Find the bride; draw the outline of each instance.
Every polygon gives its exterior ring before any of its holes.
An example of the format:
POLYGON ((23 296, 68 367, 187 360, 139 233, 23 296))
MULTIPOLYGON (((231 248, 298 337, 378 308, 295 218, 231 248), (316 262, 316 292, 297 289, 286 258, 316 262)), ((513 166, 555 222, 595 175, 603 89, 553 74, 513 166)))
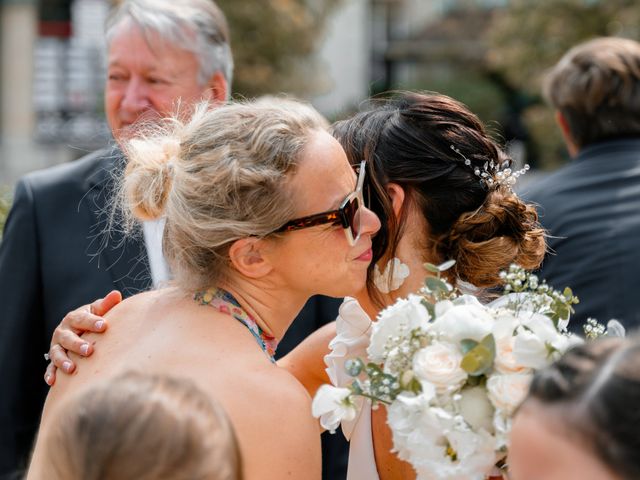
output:
MULTIPOLYGON (((373 103, 369 109, 334 125, 333 133, 345 150, 352 164, 361 159, 366 160, 369 175, 368 192, 371 199, 370 206, 380 217, 383 227, 374 239, 374 260, 369 269, 367 289, 352 299, 345 299, 335 324, 316 332, 283 360, 313 395, 322 382, 345 386, 354 380, 345 373, 344 362, 349 358, 366 358, 370 323, 384 307, 420 288, 427 274, 423 264, 427 262, 437 264, 449 259, 457 261, 449 273, 451 283, 480 295, 500 283, 499 272, 515 262, 530 270, 539 266, 545 252, 544 233, 537 222, 535 209, 521 201, 510 188, 519 172, 510 175, 506 168, 507 156, 487 134, 478 119, 462 105, 446 96, 403 93, 390 100, 373 103), (320 362, 314 363, 330 340, 330 352, 325 356, 326 372, 320 362)), ((342 430, 350 441, 348 480, 383 480, 416 478, 412 467, 391 453, 392 441, 384 407, 373 411, 368 404, 354 421, 342 425, 342 430)))
MULTIPOLYGON (((343 146, 352 165, 365 161, 368 175, 365 192, 370 207, 382 220, 382 228, 373 240, 374 259, 369 268, 367 286, 354 298, 345 299, 336 322, 320 329, 280 362, 302 382, 312 396, 323 383, 333 382, 338 385, 353 380, 344 374, 343 362, 350 357, 363 356, 368 343, 369 326, 380 310, 421 287, 427 273, 423 266, 426 261, 435 264, 453 258, 457 263, 448 271, 451 283, 481 294, 500 283, 499 272, 515 262, 528 269, 537 268, 545 253, 544 231, 539 226, 534 208, 522 202, 510 188, 517 173, 509 175, 505 163, 510 159, 487 134, 478 118, 463 105, 444 95, 405 92, 385 101, 374 101, 368 109, 334 125, 333 134, 343 146)), ((343 425, 343 431, 350 440, 349 480, 382 480, 415 478, 414 470, 391 453, 392 443, 384 408, 372 410, 367 406, 351 424, 343 425)), ((73 333, 73 328, 88 329, 83 316, 72 316, 63 322, 54 333, 53 343, 76 351, 84 342, 73 333)), ((56 364, 69 360, 65 356, 57 355, 56 364)), ((51 365, 46 375, 53 375, 55 366, 51 365)))

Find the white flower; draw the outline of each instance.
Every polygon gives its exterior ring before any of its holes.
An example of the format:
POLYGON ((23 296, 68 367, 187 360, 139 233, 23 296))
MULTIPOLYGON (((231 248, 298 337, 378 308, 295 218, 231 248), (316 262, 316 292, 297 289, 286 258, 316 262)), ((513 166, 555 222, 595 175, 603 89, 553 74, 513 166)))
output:
POLYGON ((524 399, 526 397, 533 374, 497 374, 490 377, 487 381, 487 389, 489 398, 496 409, 506 412, 507 415, 511 415, 524 399))
POLYGON ((493 322, 492 317, 488 309, 480 304, 475 297, 463 296, 468 298, 468 303, 461 304, 457 304, 447 310, 433 322, 430 330, 443 338, 457 345, 462 339, 471 339, 480 342, 484 337, 490 333, 493 322))
POLYGON ((373 323, 372 330, 371 341, 367 351, 370 361, 377 363, 384 362, 390 339, 405 337, 409 335, 412 330, 419 328, 426 330, 430 319, 429 313, 426 308, 422 303, 422 297, 415 295, 409 295, 408 299, 400 299, 393 305, 387 308, 380 313, 377 321, 373 323))
POLYGON ((513 349, 516 360, 520 365, 530 368, 537 369, 544 368, 570 347, 578 342, 577 337, 564 335, 558 331, 550 318, 540 314, 527 312, 527 316, 522 319, 522 326, 517 329, 513 349))
POLYGON ((408 266, 401 262, 399 258, 394 258, 388 262, 383 272, 381 272, 377 264, 374 267, 374 284, 379 291, 383 293, 389 293, 398 289, 403 284, 405 280, 410 274, 410 270, 408 266))
POLYGON ((417 352, 413 359, 413 370, 415 374, 419 379, 432 383, 440 393, 459 388, 467 380, 467 374, 460 366, 463 356, 459 348, 452 344, 444 342, 435 342, 417 352))
POLYGON ((347 388, 340 388, 325 384, 320 387, 315 396, 312 403, 312 415, 317 418, 319 417, 321 426, 333 433, 339 425, 341 421, 350 421, 354 419, 357 413, 356 408, 350 398, 351 390, 347 388))
POLYGON ((530 373, 530 368, 519 363, 514 353, 515 343, 515 337, 513 336, 496 338, 496 356, 494 362, 494 366, 497 372, 504 374, 515 373, 530 373))
POLYGON ((495 410, 488 397, 487 390, 479 386, 464 388, 460 393, 460 399, 458 402, 460 413, 469 426, 475 430, 483 429, 492 434, 494 429, 493 422, 494 412, 495 410))

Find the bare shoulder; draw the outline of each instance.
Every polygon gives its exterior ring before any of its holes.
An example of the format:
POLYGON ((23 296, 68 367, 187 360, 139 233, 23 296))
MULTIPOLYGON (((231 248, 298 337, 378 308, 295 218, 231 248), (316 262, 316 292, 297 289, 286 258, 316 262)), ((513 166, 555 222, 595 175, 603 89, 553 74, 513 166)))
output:
POLYGON ((251 412, 241 411, 236 426, 239 430, 243 452, 251 452, 246 454, 245 463, 247 478, 275 479, 290 478, 320 479, 321 473, 320 433, 317 423, 311 414, 311 399, 302 385, 289 373, 278 367, 271 366, 269 373, 254 371, 247 379, 247 386, 255 395, 247 407, 251 412), (269 465, 268 472, 265 472, 265 465, 269 465))

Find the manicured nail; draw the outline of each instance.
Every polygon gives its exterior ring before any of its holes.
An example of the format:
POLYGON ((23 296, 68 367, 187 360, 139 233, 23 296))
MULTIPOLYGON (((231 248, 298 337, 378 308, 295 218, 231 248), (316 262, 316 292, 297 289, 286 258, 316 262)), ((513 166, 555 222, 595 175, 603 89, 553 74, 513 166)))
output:
POLYGON ((89 348, 89 344, 87 342, 80 347, 80 351, 81 355, 86 356, 88 353, 89 348))
POLYGON ((102 329, 104 325, 104 321, 102 320, 100 320, 95 323, 95 328, 99 330, 101 330, 102 329))
POLYGON ((67 372, 69 372, 70 371, 72 366, 71 362, 67 361, 65 361, 62 366, 64 371, 67 372))
POLYGON ((51 385, 51 375, 49 374, 48 373, 45 377, 45 382, 49 385, 51 385))

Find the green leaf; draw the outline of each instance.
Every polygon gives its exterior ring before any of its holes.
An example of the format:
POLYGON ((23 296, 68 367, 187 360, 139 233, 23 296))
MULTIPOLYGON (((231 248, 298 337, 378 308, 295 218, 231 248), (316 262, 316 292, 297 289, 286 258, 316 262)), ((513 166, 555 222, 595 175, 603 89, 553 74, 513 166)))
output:
POLYGON ((495 357, 495 340, 492 334, 489 334, 477 345, 465 354, 461 363, 461 368, 471 376, 479 376, 485 374, 492 368, 495 357))
POLYGON ((461 345, 461 346, 463 354, 465 354, 472 350, 474 348, 479 344, 477 341, 470 339, 464 339, 460 341, 461 345))
POLYGON ((434 293, 440 291, 445 292, 447 291, 446 286, 446 285, 443 281, 438 278, 434 277, 427 277, 425 281, 426 286, 434 293))
POLYGON ((427 310, 429 314, 432 319, 435 318, 435 306, 431 303, 429 302, 425 299, 423 299, 421 303, 424 305, 427 310))
POLYGON ((440 272, 439 267, 433 264, 429 263, 424 263, 424 268, 430 272, 437 274, 440 272))
POLYGON ((452 259, 447 261, 446 261, 437 267, 439 272, 443 272, 449 269, 455 265, 456 261, 452 259))

